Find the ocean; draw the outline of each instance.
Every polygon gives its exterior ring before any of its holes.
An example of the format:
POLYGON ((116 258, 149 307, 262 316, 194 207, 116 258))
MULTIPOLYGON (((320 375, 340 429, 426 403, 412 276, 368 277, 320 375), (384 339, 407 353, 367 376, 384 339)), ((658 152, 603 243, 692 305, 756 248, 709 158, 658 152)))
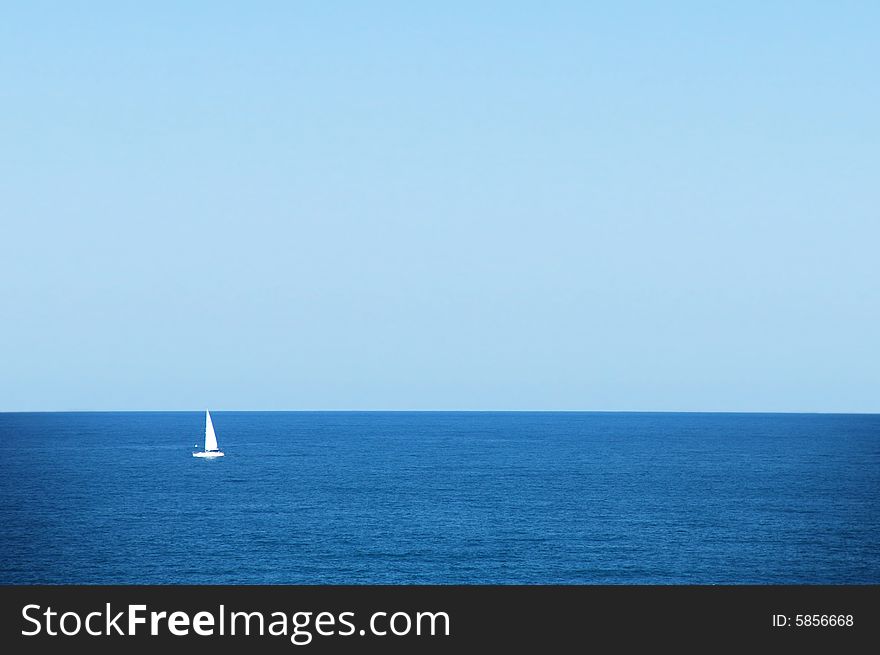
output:
POLYGON ((532 412, 217 412, 211 412, 224 458, 208 461, 191 457, 204 443, 204 412, 156 413, 0 413, 0 583, 173 584, 485 584, 685 584, 880 583, 880 415, 532 412))

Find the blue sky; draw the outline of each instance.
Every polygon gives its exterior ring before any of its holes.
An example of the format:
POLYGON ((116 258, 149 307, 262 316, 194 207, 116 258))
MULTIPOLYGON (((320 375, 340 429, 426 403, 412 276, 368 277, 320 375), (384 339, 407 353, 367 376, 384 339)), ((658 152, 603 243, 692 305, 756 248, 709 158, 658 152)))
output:
POLYGON ((592 3, 86 2, 32 3, 0 9, 0 410, 133 409, 487 409, 880 411, 880 121, 880 5, 872 2, 592 3))

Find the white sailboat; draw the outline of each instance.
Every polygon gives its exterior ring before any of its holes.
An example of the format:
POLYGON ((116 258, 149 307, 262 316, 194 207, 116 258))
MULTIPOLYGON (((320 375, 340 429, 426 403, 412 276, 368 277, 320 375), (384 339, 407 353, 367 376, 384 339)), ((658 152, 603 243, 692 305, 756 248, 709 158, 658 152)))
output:
POLYGON ((208 458, 223 457, 224 453, 219 449, 213 425, 209 411, 206 412, 205 450, 202 452, 194 452, 192 457, 208 458))

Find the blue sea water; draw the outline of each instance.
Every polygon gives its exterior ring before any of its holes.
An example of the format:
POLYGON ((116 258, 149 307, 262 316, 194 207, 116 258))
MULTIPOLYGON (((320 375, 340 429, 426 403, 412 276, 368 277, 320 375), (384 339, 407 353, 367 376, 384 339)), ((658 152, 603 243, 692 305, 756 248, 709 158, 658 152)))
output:
POLYGON ((192 445, 204 443, 204 413, 0 413, 0 583, 880 583, 880 415, 370 412, 211 413, 225 458, 212 461, 192 458, 192 445))

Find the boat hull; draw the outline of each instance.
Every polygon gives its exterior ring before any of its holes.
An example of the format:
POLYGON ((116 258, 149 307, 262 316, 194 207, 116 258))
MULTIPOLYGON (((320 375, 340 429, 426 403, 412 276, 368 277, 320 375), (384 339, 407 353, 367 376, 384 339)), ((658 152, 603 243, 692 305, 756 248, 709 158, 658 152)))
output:
POLYGON ((212 458, 223 457, 225 453, 217 451, 212 452, 198 452, 192 453, 193 457, 202 458, 212 458))

